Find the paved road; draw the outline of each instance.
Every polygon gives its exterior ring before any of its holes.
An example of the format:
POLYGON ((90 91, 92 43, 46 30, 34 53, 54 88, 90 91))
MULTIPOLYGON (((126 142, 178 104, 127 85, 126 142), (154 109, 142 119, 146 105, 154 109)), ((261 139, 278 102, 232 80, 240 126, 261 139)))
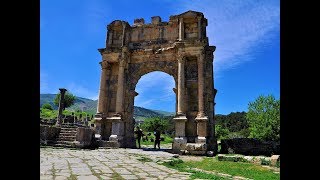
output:
POLYGON ((107 149, 85 150, 60 149, 52 148, 40 148, 40 179, 56 180, 71 179, 86 180, 109 179, 169 179, 188 179, 190 175, 187 173, 180 172, 166 167, 157 163, 157 161, 164 161, 172 158, 173 154, 161 151, 147 151, 140 149, 107 149), (148 160, 148 158, 152 159, 152 162, 147 162, 142 160, 148 160))

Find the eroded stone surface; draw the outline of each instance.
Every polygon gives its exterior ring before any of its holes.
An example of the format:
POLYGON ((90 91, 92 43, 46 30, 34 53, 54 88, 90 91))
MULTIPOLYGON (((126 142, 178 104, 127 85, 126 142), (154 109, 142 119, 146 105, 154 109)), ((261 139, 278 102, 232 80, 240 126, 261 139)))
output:
POLYGON ((164 161, 173 158, 174 154, 160 151, 144 151, 141 149, 101 149, 86 151, 88 150, 74 150, 50 148, 40 148, 40 179, 75 179, 91 180, 100 179, 113 179, 116 177, 120 177, 126 179, 188 179, 190 175, 188 174, 171 169, 157 163, 155 161, 164 161), (155 162, 142 162, 138 160, 142 155, 153 160, 155 162))

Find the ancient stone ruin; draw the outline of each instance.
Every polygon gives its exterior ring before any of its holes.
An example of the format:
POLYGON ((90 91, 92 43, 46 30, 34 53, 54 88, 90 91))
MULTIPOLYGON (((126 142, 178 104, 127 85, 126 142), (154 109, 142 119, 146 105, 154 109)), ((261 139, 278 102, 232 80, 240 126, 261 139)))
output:
POLYGON ((193 11, 188 11, 178 15, 170 16, 169 22, 162 22, 159 16, 151 17, 151 24, 145 24, 144 19, 135 19, 132 27, 127 21, 116 20, 110 23, 107 27, 106 47, 98 49, 102 57, 101 66, 101 77, 97 112, 95 116, 96 121, 95 126, 96 133, 101 135, 102 142, 100 146, 113 147, 136 147, 134 136, 134 120, 133 116, 134 104, 134 99, 138 94, 135 90, 136 85, 141 76, 154 71, 162 71, 174 77, 175 83, 174 91, 176 95, 175 137, 173 144, 173 151, 194 154, 204 154, 208 151, 212 151, 216 152, 217 146, 216 140, 214 134, 214 108, 215 104, 214 100, 216 92, 213 81, 213 62, 215 46, 209 46, 208 39, 206 32, 207 20, 202 13, 193 11))

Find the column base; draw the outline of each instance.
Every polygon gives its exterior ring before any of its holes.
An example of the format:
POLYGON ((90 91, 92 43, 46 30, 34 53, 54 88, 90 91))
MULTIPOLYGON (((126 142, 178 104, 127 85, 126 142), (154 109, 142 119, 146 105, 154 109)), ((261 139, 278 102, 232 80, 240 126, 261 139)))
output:
POLYGON ((109 137, 109 141, 118 141, 118 142, 123 140, 123 136, 116 135, 112 135, 109 137))
POLYGON ((196 155, 206 155, 207 149, 207 144, 205 143, 187 143, 185 151, 185 154, 196 155))
POLYGON ((185 137, 175 137, 172 145, 172 149, 174 153, 180 153, 181 150, 185 150, 187 142, 187 138, 185 137))
POLYGON ((208 121, 208 117, 201 114, 198 114, 195 119, 197 121, 208 121))
POLYGON ((175 137, 185 137, 185 124, 187 120, 186 116, 181 116, 177 117, 173 118, 173 119, 175 123, 175 137))
POLYGON ((195 139, 195 143, 206 143, 206 137, 196 137, 195 139))
POLYGON ((124 123, 121 117, 122 116, 114 116, 106 119, 109 120, 112 122, 112 130, 110 138, 109 136, 108 146, 115 147, 123 147, 124 145, 124 123))

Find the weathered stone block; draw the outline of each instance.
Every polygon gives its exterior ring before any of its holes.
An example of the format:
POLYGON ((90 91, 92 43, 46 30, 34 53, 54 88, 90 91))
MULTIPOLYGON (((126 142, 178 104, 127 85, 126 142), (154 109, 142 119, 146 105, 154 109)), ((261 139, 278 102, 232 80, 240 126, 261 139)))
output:
POLYGON ((157 24, 161 23, 161 17, 159 16, 150 17, 152 18, 152 24, 158 25, 157 24))
POLYGON ((272 155, 270 159, 271 163, 271 166, 276 166, 277 162, 280 161, 280 155, 272 155))

